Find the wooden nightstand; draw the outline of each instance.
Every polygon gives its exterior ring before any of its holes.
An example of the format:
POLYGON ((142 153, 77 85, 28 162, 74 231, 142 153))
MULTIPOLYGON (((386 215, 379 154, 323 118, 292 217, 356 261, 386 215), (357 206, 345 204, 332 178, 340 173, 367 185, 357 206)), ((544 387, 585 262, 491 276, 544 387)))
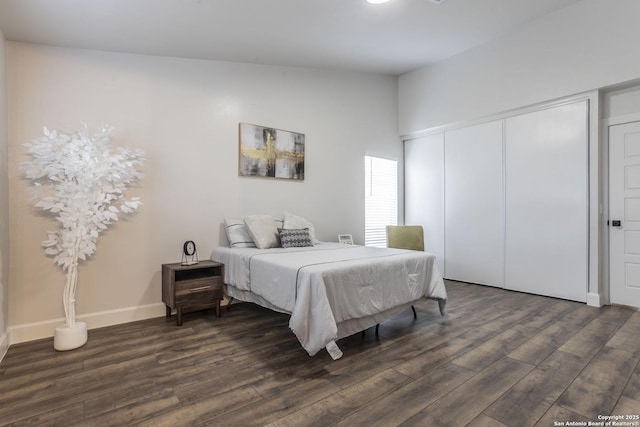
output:
POLYGON ((170 317, 173 309, 177 310, 177 325, 182 326, 182 313, 192 311, 208 309, 215 307, 216 311, 216 317, 220 317, 220 302, 223 298, 224 264, 206 260, 193 265, 184 265, 180 263, 162 264, 162 299, 166 306, 166 317, 170 317))

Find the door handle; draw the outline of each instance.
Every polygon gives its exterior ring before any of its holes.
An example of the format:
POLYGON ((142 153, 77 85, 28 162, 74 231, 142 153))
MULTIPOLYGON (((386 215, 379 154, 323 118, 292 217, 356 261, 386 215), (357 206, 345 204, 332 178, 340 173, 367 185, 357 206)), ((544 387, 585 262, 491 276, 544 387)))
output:
POLYGON ((613 227, 621 227, 621 225, 622 225, 620 220, 612 220, 612 223, 611 223, 613 227))

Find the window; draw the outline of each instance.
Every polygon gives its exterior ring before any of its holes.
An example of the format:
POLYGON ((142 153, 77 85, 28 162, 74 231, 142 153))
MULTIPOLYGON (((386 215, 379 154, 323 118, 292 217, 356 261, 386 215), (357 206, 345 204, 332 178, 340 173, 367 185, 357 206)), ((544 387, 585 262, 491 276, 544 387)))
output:
POLYGON ((386 225, 397 225, 397 161, 368 156, 365 156, 365 246, 386 247, 386 225))

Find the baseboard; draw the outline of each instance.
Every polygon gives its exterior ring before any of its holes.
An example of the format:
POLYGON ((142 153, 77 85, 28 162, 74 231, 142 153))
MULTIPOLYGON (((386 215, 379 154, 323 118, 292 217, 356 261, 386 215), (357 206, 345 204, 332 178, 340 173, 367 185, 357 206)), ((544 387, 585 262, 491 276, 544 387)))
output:
POLYGON ((587 305, 590 306, 596 307, 600 307, 604 304, 602 304, 601 295, 597 293, 588 293, 587 296, 587 305))
MULTIPOLYGON (((149 305, 130 307, 87 314, 77 315, 77 320, 86 322, 88 329, 92 329, 124 323, 151 318, 164 316, 166 312, 165 309, 165 304, 161 303, 149 304, 149 305)), ((60 318, 50 320, 20 325, 10 327, 8 332, 9 340, 9 344, 15 344, 39 339, 52 337, 56 327, 64 323, 64 318, 60 318)))
POLYGON ((6 354, 7 351, 9 346, 9 336, 8 332, 4 332, 0 337, 0 361, 1 363, 3 359, 6 354))

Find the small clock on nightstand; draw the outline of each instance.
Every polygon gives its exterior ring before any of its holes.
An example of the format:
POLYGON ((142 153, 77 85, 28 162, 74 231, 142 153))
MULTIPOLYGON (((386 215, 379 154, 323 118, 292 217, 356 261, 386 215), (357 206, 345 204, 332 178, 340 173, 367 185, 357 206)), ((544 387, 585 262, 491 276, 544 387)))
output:
POLYGON ((190 240, 184 242, 183 247, 182 261, 181 264, 186 266, 187 265, 193 265, 198 263, 197 252, 195 242, 190 240))

